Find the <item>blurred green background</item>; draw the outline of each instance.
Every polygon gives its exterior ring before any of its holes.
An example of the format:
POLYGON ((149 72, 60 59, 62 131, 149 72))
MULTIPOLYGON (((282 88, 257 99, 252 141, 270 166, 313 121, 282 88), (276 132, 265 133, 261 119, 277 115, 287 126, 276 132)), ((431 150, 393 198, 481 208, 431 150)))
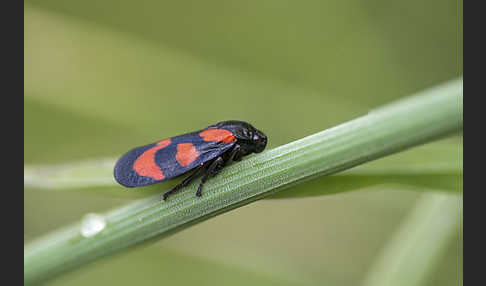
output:
MULTIPOLYGON (((74 162, 87 159, 114 158, 134 147, 204 127, 218 121, 233 119, 248 121, 268 134, 271 149, 367 113, 372 109, 411 93, 462 75, 462 0, 420 1, 359 0, 339 1, 107 1, 25 0, 24 7, 24 165, 74 162)), ((102 260, 49 283, 53 285, 159 285, 163 282, 177 285, 359 285, 380 249, 420 197, 420 193, 401 186, 384 186, 336 195, 284 200, 264 200, 222 215, 157 242, 102 260)), ((131 201, 134 192, 141 196, 140 191, 116 186, 105 190, 50 191, 24 188, 24 242, 80 219, 87 212, 103 212, 131 201)), ((459 230, 438 263, 427 275, 424 285, 458 285, 462 277, 462 243, 459 230)), ((431 143, 440 146, 456 146, 461 141, 453 138, 431 143)), ((161 186, 148 188, 147 195, 162 191, 161 186)))

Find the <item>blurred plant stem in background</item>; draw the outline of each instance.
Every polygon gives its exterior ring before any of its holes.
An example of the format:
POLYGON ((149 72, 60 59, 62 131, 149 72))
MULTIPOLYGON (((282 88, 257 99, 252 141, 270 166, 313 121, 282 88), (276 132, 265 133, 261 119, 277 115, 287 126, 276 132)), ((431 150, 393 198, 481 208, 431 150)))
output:
MULTIPOLYGON (((365 280, 363 286, 405 285, 410 286, 422 285, 433 268, 437 266, 443 256, 444 250, 456 235, 462 232, 462 196, 429 193, 422 195, 410 212, 378 255, 371 267, 365 280)), ((462 277, 458 274, 456 285, 462 284, 462 277)))

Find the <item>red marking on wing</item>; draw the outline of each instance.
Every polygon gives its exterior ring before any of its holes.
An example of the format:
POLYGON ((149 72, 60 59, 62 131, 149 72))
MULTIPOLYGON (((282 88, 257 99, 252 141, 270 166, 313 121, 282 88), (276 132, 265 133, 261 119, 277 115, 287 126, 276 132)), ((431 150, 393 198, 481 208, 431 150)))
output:
POLYGON ((171 143, 171 138, 157 142, 155 146, 147 150, 139 156, 133 164, 133 168, 138 175, 143 176, 150 177, 157 180, 161 180, 165 178, 163 173, 159 166, 156 165, 155 160, 155 155, 157 151, 166 147, 171 143))
POLYGON ((200 154, 192 143, 181 143, 177 145, 177 150, 176 159, 181 166, 184 167, 188 166, 190 164, 200 156, 200 154))
POLYGON ((212 141, 219 142, 230 143, 234 142, 236 138, 234 136, 230 131, 223 129, 208 129, 199 133, 199 134, 203 139, 205 141, 212 141))

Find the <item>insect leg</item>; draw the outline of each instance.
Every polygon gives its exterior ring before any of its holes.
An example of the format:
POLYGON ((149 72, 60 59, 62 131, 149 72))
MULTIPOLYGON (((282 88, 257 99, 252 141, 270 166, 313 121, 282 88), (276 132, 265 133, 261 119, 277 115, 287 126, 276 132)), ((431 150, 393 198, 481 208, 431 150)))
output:
MULTIPOLYGON (((236 158, 238 157, 235 155, 239 154, 239 153, 241 149, 240 145, 236 144, 232 151, 231 152, 228 158, 225 162, 225 164, 229 162, 230 162, 236 158)), ((235 161, 237 161, 236 159, 235 161)))
POLYGON ((231 154, 230 155, 232 161, 241 161, 242 157, 246 155, 248 153, 238 145, 236 145, 234 149, 233 149, 231 154), (234 151, 234 155, 233 153, 234 151))
POLYGON ((197 196, 201 196, 202 187, 209 177, 213 177, 218 173, 219 173, 224 165, 224 161, 222 157, 220 156, 219 156, 211 163, 203 176, 199 187, 196 193, 197 196))
POLYGON ((180 189, 181 188, 186 186, 198 176, 205 168, 204 164, 200 164, 192 174, 186 178, 179 184, 174 187, 169 191, 163 194, 163 200, 166 200, 168 196, 174 193, 180 189))

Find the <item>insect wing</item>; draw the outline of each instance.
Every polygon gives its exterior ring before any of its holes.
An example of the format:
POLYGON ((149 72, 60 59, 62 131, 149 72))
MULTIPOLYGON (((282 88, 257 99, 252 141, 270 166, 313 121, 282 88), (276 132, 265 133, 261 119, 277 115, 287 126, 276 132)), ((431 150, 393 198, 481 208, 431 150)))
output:
POLYGON ((156 143, 136 148, 130 151, 118 160, 114 171, 115 179, 121 184, 127 187, 135 187, 148 185, 164 181, 185 173, 193 169, 200 164, 215 158, 231 148, 235 142, 225 141, 208 141, 207 138, 199 136, 200 132, 194 132, 163 140, 156 143))

